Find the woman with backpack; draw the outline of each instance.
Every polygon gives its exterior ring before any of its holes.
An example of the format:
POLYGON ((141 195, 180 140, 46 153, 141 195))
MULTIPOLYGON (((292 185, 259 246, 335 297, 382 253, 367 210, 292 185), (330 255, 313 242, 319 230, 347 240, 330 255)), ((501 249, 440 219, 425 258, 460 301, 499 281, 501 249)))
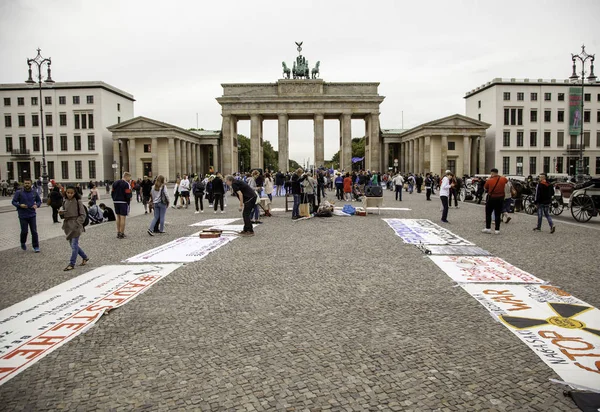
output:
POLYGON ((150 236, 154 236, 156 223, 160 221, 158 233, 164 233, 164 226, 166 213, 169 203, 169 199, 165 184, 165 179, 163 175, 159 175, 156 180, 151 192, 151 198, 153 203, 154 217, 147 231, 150 236))
POLYGON ((194 196, 195 202, 195 210, 196 208, 195 214, 204 213, 203 206, 203 199, 205 191, 205 185, 203 180, 200 180, 199 176, 196 176, 192 185, 192 191, 194 196), (200 203, 200 209, 198 208, 200 203))
POLYGON ((85 253, 79 246, 79 238, 85 230, 85 223, 87 212, 81 200, 81 196, 74 186, 68 186, 65 192, 65 199, 63 203, 62 209, 59 213, 63 219, 63 223, 62 228, 71 246, 71 255, 69 263, 67 267, 63 271, 69 271, 75 268, 76 261, 78 254, 82 259, 81 266, 85 266, 89 260, 88 256, 85 253))

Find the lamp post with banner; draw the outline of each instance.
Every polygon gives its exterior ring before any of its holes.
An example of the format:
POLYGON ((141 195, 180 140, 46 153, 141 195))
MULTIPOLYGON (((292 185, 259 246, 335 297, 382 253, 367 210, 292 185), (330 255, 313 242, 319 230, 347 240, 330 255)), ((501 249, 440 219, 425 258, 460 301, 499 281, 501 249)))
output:
POLYGON ((45 143, 44 128, 43 105, 42 100, 42 68, 45 64, 47 68, 47 75, 44 83, 51 84, 55 83, 51 76, 51 58, 43 58, 41 55, 41 49, 38 48, 36 57, 32 59, 27 58, 28 70, 28 79, 24 82, 31 85, 38 84, 39 92, 39 103, 40 117, 39 122, 41 129, 42 157, 42 169, 43 203, 47 202, 48 194, 48 183, 47 166, 45 153, 46 145, 45 143), (32 77, 32 64, 37 68, 37 83, 32 77))
POLYGON ((578 59, 581 64, 581 89, 580 94, 577 99, 577 94, 571 87, 569 96, 570 116, 570 133, 575 135, 578 131, 580 135, 579 156, 577 164, 577 180, 580 181, 583 179, 584 169, 583 155, 584 149, 584 128, 583 128, 585 112, 584 111, 584 104, 585 96, 584 92, 585 78, 585 64, 589 59, 591 64, 590 73, 587 79, 590 84, 594 84, 596 80, 594 73, 594 65, 595 55, 588 54, 585 50, 585 45, 581 45, 582 50, 580 54, 572 54, 572 74, 569 78, 574 85, 579 81, 579 77, 576 71, 576 63, 578 59), (580 107, 577 107, 579 102, 576 100, 580 100, 580 107))

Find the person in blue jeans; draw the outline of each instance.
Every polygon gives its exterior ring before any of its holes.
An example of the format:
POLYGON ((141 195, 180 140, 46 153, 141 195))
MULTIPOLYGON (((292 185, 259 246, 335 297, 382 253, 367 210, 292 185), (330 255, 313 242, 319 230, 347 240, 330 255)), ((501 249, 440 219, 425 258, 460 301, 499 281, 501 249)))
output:
POLYGON ((301 202, 302 192, 301 184, 306 178, 306 174, 304 174, 304 170, 302 168, 298 168, 292 176, 291 181, 291 188, 293 196, 293 202, 292 219, 295 220, 300 217, 299 212, 299 206, 301 202))
POLYGON ((169 199, 165 184, 165 179, 163 175, 159 175, 156 180, 150 192, 153 205, 154 215, 153 219, 147 231, 150 236, 154 236, 156 224, 159 221, 159 233, 164 233, 164 227, 166 212, 169 205, 169 199))
POLYGON ((68 186, 65 192, 65 200, 62 208, 59 213, 63 219, 63 223, 62 228, 71 247, 71 254, 69 264, 63 271, 69 271, 75 269, 76 260, 78 255, 82 258, 81 266, 85 266, 90 259, 79 245, 79 239, 82 233, 85 232, 84 224, 85 218, 85 208, 81 201, 81 197, 74 186, 68 186))
POLYGON ((13 197, 12 203, 17 209, 21 229, 20 238, 20 242, 22 250, 27 250, 26 244, 29 230, 31 231, 32 239, 32 246, 35 253, 40 252, 36 218, 37 214, 37 210, 41 205, 41 200, 39 194, 32 187, 32 183, 31 179, 25 179, 23 185, 23 189, 16 191, 13 197))
POLYGON ((554 192, 553 186, 547 182, 545 173, 541 173, 539 176, 539 182, 536 187, 534 202, 537 206, 538 218, 537 225, 532 231, 541 231, 542 219, 545 215, 550 227, 550 233, 555 233, 555 227, 549 213, 550 206, 554 192))

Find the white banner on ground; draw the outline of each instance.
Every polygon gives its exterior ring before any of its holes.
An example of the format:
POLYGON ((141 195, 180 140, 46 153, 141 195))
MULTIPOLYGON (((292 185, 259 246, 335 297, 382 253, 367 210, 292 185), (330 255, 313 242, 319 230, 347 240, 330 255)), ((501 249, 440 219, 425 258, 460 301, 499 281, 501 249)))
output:
POLYGON ((461 283, 544 283, 544 281, 528 273, 497 257, 487 256, 429 256, 430 259, 455 281, 461 283))
MULTIPOLYGON (((378 209, 383 210, 403 211, 408 211, 413 210, 409 208, 405 208, 387 207, 378 207, 378 209)), ((340 209, 340 210, 344 207, 335 207, 335 209, 340 209)), ((359 202, 356 206, 361 207, 359 202)))
POLYGON ((209 219, 189 225, 194 227, 197 226, 207 226, 222 225, 226 225, 237 221, 241 219, 239 218, 228 218, 220 219, 216 218, 218 219, 209 219))
POLYGON ((463 284, 463 288, 476 299, 532 350, 567 383, 589 387, 595 390, 600 390, 600 310, 570 295, 561 289, 547 285, 511 285, 463 284))
POLYGON ((488 251, 476 246, 465 246, 443 245, 440 246, 436 245, 424 245, 420 248, 427 254, 436 255, 450 255, 473 256, 487 256, 492 255, 488 251))
POLYGON ((124 265, 104 266, 93 270, 0 311, 0 386, 4 383, 49 353, 88 329, 107 311, 118 307, 128 302, 177 269, 180 264, 162 264, 158 265, 142 265, 130 266, 124 265))
MULTIPOLYGON (((218 225, 205 229, 207 230, 211 230, 213 229, 220 230, 224 231, 222 235, 231 235, 233 231, 234 232, 240 233, 239 232, 243 231, 244 225, 218 225)), ((188 236, 192 237, 197 237, 203 231, 198 231, 188 236)), ((254 224, 252 228, 256 228, 258 225, 254 224)))
POLYGON ((426 219, 383 219, 405 243, 413 244, 448 245, 472 245, 474 244, 454 234, 448 230, 426 219))
POLYGON ((231 241, 235 237, 224 237, 205 239, 191 236, 177 239, 168 243, 158 247, 129 258, 124 261, 130 263, 144 263, 167 262, 187 263, 201 260, 211 252, 231 241))

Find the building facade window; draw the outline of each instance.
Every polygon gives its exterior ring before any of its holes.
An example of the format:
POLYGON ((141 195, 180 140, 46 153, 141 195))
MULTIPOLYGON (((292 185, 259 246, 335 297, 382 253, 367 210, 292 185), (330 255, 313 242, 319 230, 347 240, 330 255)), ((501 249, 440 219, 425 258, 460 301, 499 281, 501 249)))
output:
POLYGON ((530 147, 536 147, 537 145, 537 131, 530 131, 530 147))
POLYGON ((68 161, 61 161, 61 175, 63 180, 69 179, 69 172, 68 165, 68 161))
POLYGON ((523 157, 521 156, 517 156, 516 159, 516 174, 520 176, 524 175, 523 174, 523 157))
POLYGON ((563 93, 558 93, 558 101, 564 101, 565 99, 565 94, 563 93))
POLYGON ((600 157, 596 157, 596 165, 595 169, 596 169, 595 173, 596 175, 600 175, 600 157))
POLYGON ((478 114, 478 120, 481 121, 481 114, 478 114))
POLYGON ((121 121, 121 117, 118 117, 117 119, 117 123, 120 123, 121 121))
POLYGON ((80 104, 80 96, 73 96, 72 101, 73 99, 73 104, 77 105, 80 104))
POLYGON ((517 100, 519 101, 523 101, 524 99, 524 93, 522 92, 517 92, 517 100))
POLYGON ((53 136, 51 135, 47 135, 46 138, 46 151, 49 152, 53 152, 54 148, 53 141, 53 136))
POLYGON ((60 135, 60 150, 63 151, 68 151, 68 138, 66 134, 62 134, 64 135, 60 135))
POLYGON ((510 92, 505 92, 504 91, 503 96, 504 101, 510 101, 510 92))
POLYGON ((38 104, 38 98, 36 97, 31 97, 31 105, 33 106, 37 106, 38 104))
POLYGON ((564 110, 558 110, 557 115, 557 122, 562 123, 564 123, 564 110))
POLYGON ((88 127, 89 129, 93 129, 94 127, 94 120, 93 115, 94 114, 90 113, 88 115, 88 127))
POLYGON ((95 135, 91 134, 90 133, 87 137, 88 139, 88 150, 90 151, 94 151, 95 149, 95 135))
POLYGON ((584 146, 585 148, 589 148, 590 146, 590 133, 591 132, 588 131, 584 132, 584 146))
POLYGON ((4 118, 5 122, 5 127, 8 128, 12 127, 12 118, 10 114, 5 114, 4 118))
POLYGON ((597 132, 596 143, 596 148, 600 148, 600 131, 597 132))
POLYGON ((74 150, 77 151, 81 151, 81 135, 76 134, 75 136, 74 134, 74 150))
POLYGON ((537 111, 536 109, 532 109, 530 112, 530 122, 537 122, 537 111))
POLYGON ((8 161, 10 162, 7 162, 7 178, 10 180, 14 179, 14 165, 12 161, 8 161))
POLYGON ((504 125, 523 125, 523 108, 504 108, 504 125))
POLYGON ((18 117, 18 126, 21 127, 25 127, 25 115, 23 114, 19 114, 18 117))
POLYGON ((40 151, 40 137, 37 135, 33 135, 32 138, 33 146, 32 144, 33 150, 33 151, 38 152, 40 151))
POLYGON ((596 122, 600 123, 600 110, 598 110, 597 113, 597 118, 596 122))
POLYGON ((52 126, 53 122, 52 121, 52 115, 51 113, 47 113, 45 116, 45 120, 46 126, 52 126))
POLYGON ((93 95, 90 95, 86 96, 87 105, 88 104, 93 104, 94 102, 94 97, 93 95))
POLYGON ((50 179, 54 179, 56 178, 54 165, 54 161, 48 161, 47 164, 48 172, 48 176, 50 179))
POLYGON ((62 126, 67 126, 67 114, 65 113, 60 113, 59 116, 59 125, 62 126))
POLYGON ((544 101, 551 101, 551 93, 544 93, 544 101))
POLYGON ((503 134, 503 146, 506 147, 510 147, 510 131, 504 131, 503 134))
POLYGON ((448 142, 448 149, 449 151, 453 151, 457 149, 454 148, 456 147, 456 143, 454 142, 448 142))
POLYGON ((80 129, 80 118, 79 114, 75 114, 74 117, 74 128, 76 129, 80 129))
POLYGON ((52 97, 50 96, 45 96, 44 99, 44 104, 47 105, 51 105, 52 103, 52 97))
POLYGON ((538 100, 537 97, 538 96, 537 93, 533 93, 533 91, 530 95, 530 100, 532 101, 536 101, 538 100))
POLYGON ((506 157, 503 157, 502 169, 502 173, 503 175, 507 175, 510 174, 510 157, 504 156, 506 157))
POLYGON ((66 96, 59 96, 59 105, 65 105, 66 103, 66 96))
POLYGON ((551 132, 549 131, 544 131, 544 147, 550 147, 551 145, 551 132))
POLYGON ((39 127, 39 115, 37 114, 32 114, 32 126, 35 127, 39 127))
POLYGON ((551 110, 545 110, 544 113, 544 122, 551 122, 551 110))
MULTIPOLYGON (((120 103, 117 103, 117 111, 120 112, 121 108, 121 107, 120 103)), ((481 101, 479 101, 479 109, 481 106, 481 101)))
MULTIPOLYGON (((149 144, 144 144, 143 147, 144 153, 151 153, 151 145, 149 144)), ((450 143, 449 141, 448 143, 450 143)))
POLYGON ((5 138, 6 150, 8 153, 12 152, 13 148, 13 145, 12 136, 6 136, 5 138))
POLYGON ((41 162, 37 161, 35 161, 34 164, 34 176, 41 176, 41 162))
POLYGON ((4 106, 11 106, 11 98, 7 97, 5 97, 4 100, 4 106))
POLYGON ((523 131, 517 131, 517 147, 523 147, 524 145, 524 135, 523 131))
POLYGON ((79 180, 82 179, 82 161, 75 160, 75 178, 79 180))
POLYGON ((537 172, 536 170, 537 162, 537 158, 535 157, 530 157, 529 162, 529 174, 533 176, 535 176, 537 172))
POLYGON ((563 147, 564 145, 564 131, 558 131, 557 134, 557 147, 563 147))
POLYGON ((589 93, 585 93, 584 96, 584 101, 586 102, 590 102, 591 100, 591 94, 589 93))
POLYGON ((560 156, 556 158, 556 173, 563 173, 564 164, 563 162, 563 158, 564 157, 560 156))
POLYGON ((591 121, 591 112, 589 110, 585 110, 587 111, 584 111, 584 123, 590 123, 591 121))
POLYGON ((25 105, 24 100, 25 100, 24 97, 17 97, 17 105, 19 106, 23 106, 25 105))
POLYGON ((96 177, 96 164, 95 160, 89 160, 88 163, 89 175, 89 179, 95 179, 96 177))
POLYGON ((550 157, 544 156, 543 159, 543 172, 546 173, 550 173, 550 157))
POLYGON ((20 153, 24 153, 27 151, 26 136, 24 135, 20 135, 19 138, 19 150, 22 152, 20 153))

